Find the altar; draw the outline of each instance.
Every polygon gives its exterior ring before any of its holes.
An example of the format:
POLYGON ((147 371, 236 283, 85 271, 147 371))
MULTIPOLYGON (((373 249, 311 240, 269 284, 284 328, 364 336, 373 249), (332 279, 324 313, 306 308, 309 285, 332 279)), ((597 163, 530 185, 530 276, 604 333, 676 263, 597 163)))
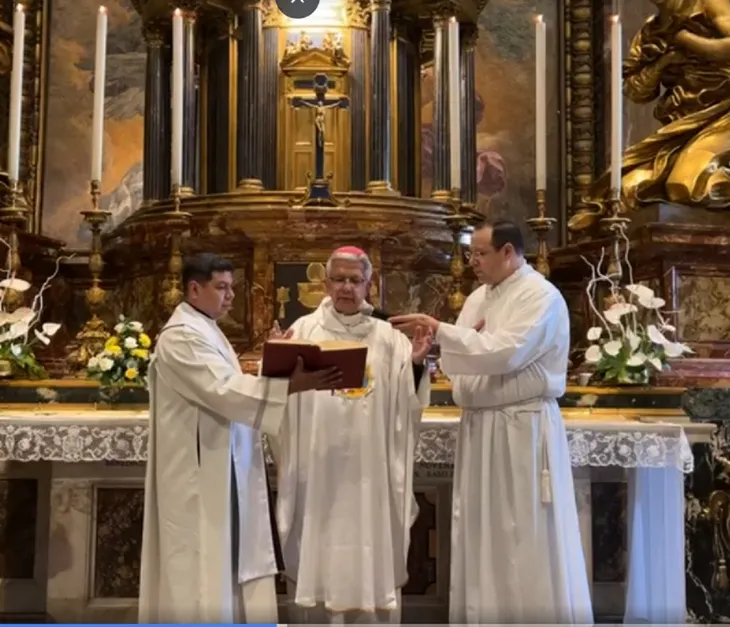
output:
MULTIPOLYGON (((21 564, 14 577, 6 578, 1 612, 11 614, 47 615, 57 622, 135 622, 141 539, 144 472, 148 431, 146 410, 47 405, 33 409, 4 407, 0 413, 0 458, 3 476, 11 483, 34 481, 35 517, 26 516, 25 540, 12 548, 21 564)), ((708 442, 715 429, 714 425, 691 423, 681 411, 671 409, 638 411, 574 407, 563 410, 568 429, 582 537, 597 616, 625 616, 631 623, 643 618, 656 623, 685 622, 684 476, 693 471, 692 443, 708 442), (591 495, 592 481, 628 483, 628 578, 612 585, 594 582, 594 515, 591 495)), ((421 512, 412 532, 408 585, 404 591, 404 622, 447 622, 448 597, 450 492, 458 414, 455 407, 433 407, 425 412, 416 457, 415 489, 421 512)), ((281 621, 286 621, 282 586, 281 621)))

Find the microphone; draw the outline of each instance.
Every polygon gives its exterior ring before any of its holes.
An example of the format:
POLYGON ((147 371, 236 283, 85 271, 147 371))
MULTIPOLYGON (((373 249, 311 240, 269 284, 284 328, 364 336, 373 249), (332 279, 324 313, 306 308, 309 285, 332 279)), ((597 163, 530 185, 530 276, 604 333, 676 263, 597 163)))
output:
POLYGON ((371 314, 371 317, 382 320, 387 322, 392 315, 383 310, 378 308, 374 308, 371 314))

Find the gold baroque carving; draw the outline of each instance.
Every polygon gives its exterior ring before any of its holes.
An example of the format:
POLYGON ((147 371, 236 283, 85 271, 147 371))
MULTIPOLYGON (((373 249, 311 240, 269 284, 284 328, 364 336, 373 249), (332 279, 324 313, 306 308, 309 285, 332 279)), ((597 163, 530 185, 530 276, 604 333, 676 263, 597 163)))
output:
POLYGON ((364 5, 358 0, 350 0, 346 5, 346 17, 349 27, 353 28, 366 29, 369 27, 370 19, 370 7, 364 5))
POLYGON ((566 74, 566 106, 568 119, 567 130, 567 142, 568 152, 566 156, 568 216, 588 207, 586 198, 594 178, 594 153, 595 149, 594 116, 594 84, 593 41, 592 37, 593 13, 591 0, 565 0, 566 31, 569 35, 566 43, 567 65, 569 70, 566 74))
POLYGON ((274 0, 263 0, 261 6, 263 14, 263 27, 266 28, 279 27, 279 12, 274 0))

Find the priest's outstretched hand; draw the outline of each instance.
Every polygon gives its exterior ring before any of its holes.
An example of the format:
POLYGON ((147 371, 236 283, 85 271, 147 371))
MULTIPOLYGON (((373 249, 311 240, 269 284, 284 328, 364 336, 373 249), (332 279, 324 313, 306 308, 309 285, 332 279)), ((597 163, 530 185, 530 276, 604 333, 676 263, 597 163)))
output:
POLYGON ((272 340, 286 340, 291 339, 293 333, 293 329, 288 329, 283 332, 278 322, 279 321, 275 321, 273 326, 270 331, 267 339, 272 340))
POLYGON ((420 328, 422 332, 430 333, 433 337, 438 329, 440 322, 436 319, 425 314, 415 313, 417 314, 407 314, 390 317, 389 321, 394 327, 409 336, 415 336, 416 331, 420 328))
POLYGON ((412 363, 421 366, 424 362, 432 346, 433 340, 433 335, 430 330, 418 327, 411 341, 412 347, 412 363))

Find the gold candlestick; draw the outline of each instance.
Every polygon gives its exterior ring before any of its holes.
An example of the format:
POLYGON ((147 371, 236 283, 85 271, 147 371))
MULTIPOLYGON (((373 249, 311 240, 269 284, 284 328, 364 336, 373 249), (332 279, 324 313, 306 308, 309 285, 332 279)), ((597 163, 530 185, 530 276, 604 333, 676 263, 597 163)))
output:
POLYGON ((179 185, 173 185, 172 196, 174 204, 174 210, 165 214, 165 226, 169 228, 171 234, 170 245, 170 257, 168 265, 168 274, 165 280, 165 288, 162 294, 162 306, 170 314, 182 300, 183 294, 180 277, 183 266, 181 247, 181 239, 183 233, 189 225, 191 214, 181 211, 181 199, 185 192, 179 185))
POLYGON ((538 213, 538 217, 526 219, 527 224, 536 235, 538 240, 538 246, 535 266, 537 270, 547 278, 550 276, 549 253, 547 241, 547 235, 552 229, 557 220, 554 218, 546 216, 546 190, 536 190, 536 197, 538 213))
POLYGON ((463 281, 465 272, 464 255, 463 247, 461 243, 461 237, 464 229, 467 224, 466 218, 457 208, 452 216, 448 216, 447 221, 452 232, 452 241, 451 260, 449 265, 450 275, 452 280, 451 289, 448 295, 448 304, 453 314, 455 320, 458 316, 466 299, 463 288, 463 281))
POLYGON ((88 265, 91 279, 91 285, 85 292, 85 300, 90 316, 76 336, 66 360, 69 365, 78 372, 84 371, 90 358, 102 351, 106 342, 110 335, 104 322, 99 315, 106 298, 106 292, 101 286, 101 278, 104 264, 103 259, 101 241, 101 233, 103 226, 110 217, 111 212, 99 210, 99 205, 101 182, 93 179, 90 184, 91 209, 80 212, 84 221, 89 228, 92 234, 88 265))
POLYGON ((612 243, 607 274, 611 278, 617 281, 621 281, 622 275, 621 252, 622 235, 626 232, 627 228, 630 223, 630 219, 621 215, 621 207, 620 194, 619 190, 611 189, 607 202, 609 210, 608 215, 600 220, 599 224, 604 231, 612 236, 612 243))
MULTIPOLYGON (((9 247, 7 255, 6 267, 9 271, 9 277, 19 277, 22 268, 19 248, 18 231, 24 229, 27 223, 27 214, 28 210, 19 181, 15 180, 10 180, 8 188, 8 199, 7 206, 0 208, 0 222, 9 228, 9 247)), ((24 297, 23 293, 12 289, 7 289, 2 302, 8 310, 12 311, 23 304, 24 297)))

